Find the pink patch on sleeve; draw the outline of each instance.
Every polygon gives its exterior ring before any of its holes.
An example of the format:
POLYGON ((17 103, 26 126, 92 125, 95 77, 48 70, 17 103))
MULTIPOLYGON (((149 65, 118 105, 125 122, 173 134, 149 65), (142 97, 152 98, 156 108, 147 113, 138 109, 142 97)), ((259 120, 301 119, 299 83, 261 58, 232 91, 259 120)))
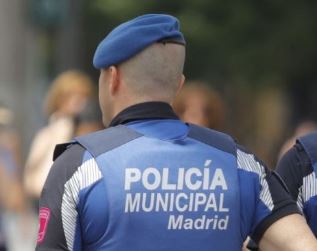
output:
POLYGON ((37 243, 39 243, 43 242, 46 233, 48 222, 49 224, 50 216, 50 210, 49 208, 42 207, 39 211, 39 230, 38 234, 37 243))

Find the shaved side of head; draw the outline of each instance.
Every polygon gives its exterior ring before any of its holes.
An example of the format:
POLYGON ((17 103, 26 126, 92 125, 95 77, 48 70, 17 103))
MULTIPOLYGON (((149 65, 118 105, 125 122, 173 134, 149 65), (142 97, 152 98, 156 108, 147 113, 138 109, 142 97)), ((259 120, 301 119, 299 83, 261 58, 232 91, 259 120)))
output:
POLYGON ((134 96, 141 99, 148 99, 150 98, 169 102, 173 100, 175 96, 182 78, 185 56, 185 46, 173 43, 155 43, 119 66, 122 76, 123 81, 125 82, 131 93, 134 96))

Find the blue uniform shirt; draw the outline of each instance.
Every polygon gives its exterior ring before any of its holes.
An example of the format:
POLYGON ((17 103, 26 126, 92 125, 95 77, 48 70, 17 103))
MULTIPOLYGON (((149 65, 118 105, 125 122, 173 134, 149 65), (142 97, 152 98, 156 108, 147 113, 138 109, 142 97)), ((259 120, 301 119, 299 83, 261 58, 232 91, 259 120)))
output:
POLYGON ((283 216, 297 212, 296 204, 291 200, 277 176, 267 170, 255 156, 236 144, 229 135, 181 122, 176 116, 169 105, 161 102, 150 102, 129 107, 118 115, 108 129, 75 139, 75 143, 69 146, 61 156, 57 158, 44 187, 40 204, 42 215, 37 250, 57 249, 62 250, 76 250, 165 251, 169 250, 182 251, 191 250, 240 251, 244 240, 250 234, 257 242, 269 226, 283 216))
POLYGON ((277 171, 284 180, 289 189, 294 200, 296 200, 299 207, 302 211, 309 225, 316 237, 317 237, 317 170, 317 132, 314 132, 299 139, 295 145, 287 152, 279 162, 277 167, 277 171))

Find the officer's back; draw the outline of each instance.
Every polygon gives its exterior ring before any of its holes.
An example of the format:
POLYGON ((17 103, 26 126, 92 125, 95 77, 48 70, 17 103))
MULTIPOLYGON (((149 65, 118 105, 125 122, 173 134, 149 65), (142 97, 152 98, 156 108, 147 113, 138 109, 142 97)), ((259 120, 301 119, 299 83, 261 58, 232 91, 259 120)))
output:
POLYGON ((254 156, 235 143, 228 135, 184 123, 177 118, 170 105, 184 83, 183 68, 185 56, 185 40, 179 29, 179 23, 174 17, 166 15, 145 15, 118 26, 98 46, 94 59, 94 67, 101 69, 99 81, 99 97, 104 124, 111 125, 108 129, 77 138, 73 143, 57 147, 55 153, 56 160, 43 190, 40 208, 40 227, 37 250, 115 250, 126 251, 173 250, 177 251, 196 250, 238 251, 249 234, 264 250, 297 250, 304 244, 307 251, 316 248, 315 241, 300 217, 295 203, 289 197, 277 176, 269 172, 254 156), (297 229, 275 234, 292 223, 297 224, 297 229), (280 244, 291 237, 291 244, 280 244))
MULTIPOLYGON (((170 112, 170 119, 137 121, 113 128, 107 140, 118 142, 124 142, 109 150, 106 143, 104 151, 100 145, 97 150, 88 146, 93 143, 92 135, 78 139, 79 143, 85 146, 96 158, 96 165, 100 168, 102 181, 95 186, 83 191, 80 197, 81 204, 85 205, 94 203, 95 198, 100 198, 98 204, 85 210, 85 220, 80 223, 85 233, 86 243, 94 243, 88 249, 96 250, 101 247, 107 250, 158 250, 171 250, 184 250, 188 249, 209 250, 212 245, 215 250, 237 250, 247 232, 241 234, 240 228, 247 230, 248 226, 240 225, 240 202, 239 179, 237 172, 234 143, 228 136, 193 126, 189 126, 178 120, 167 105, 162 103, 160 108, 170 112), (230 242, 222 241, 218 239, 225 239, 228 235, 232 236, 230 242), (99 238, 103 239, 102 246, 96 242, 99 238), (205 141, 209 136, 213 140, 205 141), (93 229, 99 229, 98 234, 93 229)), ((108 133, 103 131, 96 139, 100 140, 108 133)), ((152 106, 152 102, 145 105, 152 106)))

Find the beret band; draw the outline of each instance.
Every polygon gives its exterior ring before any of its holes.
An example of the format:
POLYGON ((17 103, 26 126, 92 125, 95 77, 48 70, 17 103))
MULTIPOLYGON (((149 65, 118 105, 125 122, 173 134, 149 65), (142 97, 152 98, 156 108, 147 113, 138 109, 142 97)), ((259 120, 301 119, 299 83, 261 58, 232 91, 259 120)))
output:
POLYGON ((185 40, 183 35, 179 29, 179 21, 174 16, 159 14, 147 14, 131 20, 120 25, 114 29, 101 41, 96 50, 93 61, 94 67, 98 69, 107 68, 113 65, 117 65, 127 60, 140 52, 152 44, 157 42, 170 43, 175 43, 185 45, 185 40))

